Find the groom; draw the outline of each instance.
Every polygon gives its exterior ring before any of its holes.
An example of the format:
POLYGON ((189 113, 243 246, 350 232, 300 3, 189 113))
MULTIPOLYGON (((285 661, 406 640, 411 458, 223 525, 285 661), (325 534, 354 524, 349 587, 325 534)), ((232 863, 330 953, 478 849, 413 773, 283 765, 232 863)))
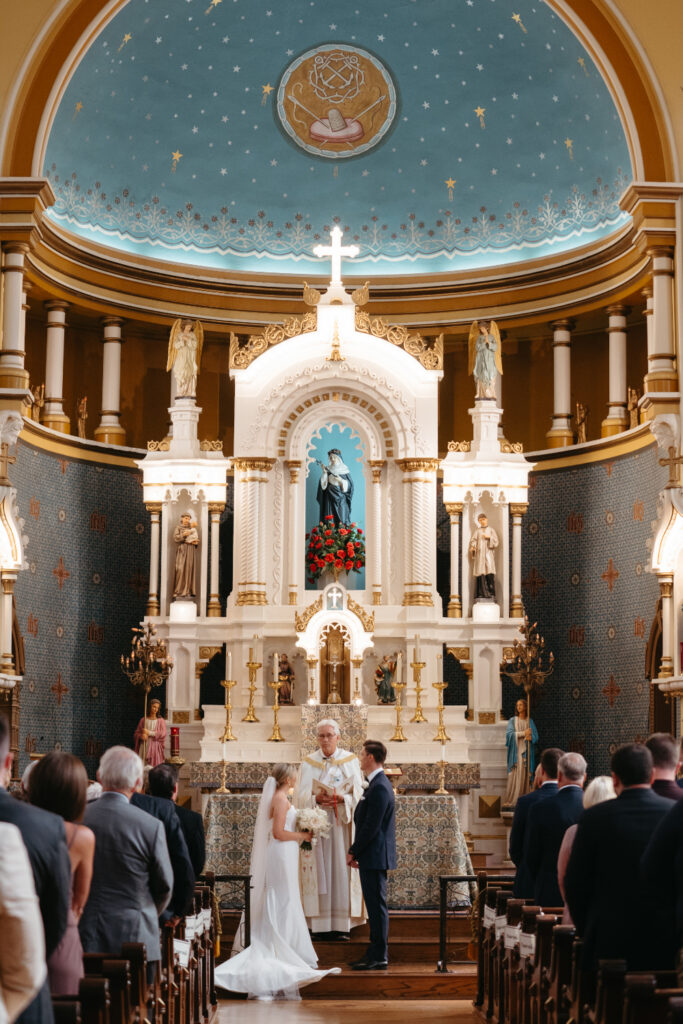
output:
POLYGON ((354 813, 355 836, 347 855, 347 864, 359 869, 361 885, 369 919, 370 943, 364 957, 351 965, 354 970, 386 970, 388 966, 388 932, 389 920, 386 896, 387 884, 387 870, 396 869, 395 813, 393 789, 382 768, 388 751, 381 741, 366 740, 359 758, 361 769, 365 773, 369 784, 354 813))

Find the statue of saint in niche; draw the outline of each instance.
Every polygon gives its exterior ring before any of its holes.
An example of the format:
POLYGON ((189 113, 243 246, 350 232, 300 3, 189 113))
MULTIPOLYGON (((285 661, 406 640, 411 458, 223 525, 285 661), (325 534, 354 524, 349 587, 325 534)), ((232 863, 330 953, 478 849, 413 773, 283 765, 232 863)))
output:
POLYGON ((351 472, 343 461, 341 451, 335 448, 328 452, 329 466, 317 460, 316 461, 321 468, 321 474, 318 486, 317 496, 320 512, 320 522, 324 522, 326 517, 332 516, 335 527, 349 525, 351 521, 351 509, 354 487, 351 472))
POLYGON ((395 704, 396 700, 396 694, 392 684, 394 680, 397 664, 397 655, 384 654, 375 671, 375 686, 379 704, 395 704))
POLYGON ((203 344, 203 329, 199 320, 193 321, 189 319, 177 319, 171 329, 168 353, 167 372, 172 369, 176 383, 177 391, 177 397, 195 397, 197 381, 203 344))
POLYGON ((473 375, 475 383, 475 400, 482 399, 496 399, 496 377, 503 374, 501 350, 501 341, 499 329, 494 320, 474 321, 470 329, 468 346, 469 362, 469 374, 473 375))
POLYGON ((186 512, 181 517, 181 522, 174 530, 174 540, 177 546, 176 552, 173 594, 174 599, 195 597, 195 586, 196 556, 199 539, 196 521, 192 520, 190 513, 186 512))

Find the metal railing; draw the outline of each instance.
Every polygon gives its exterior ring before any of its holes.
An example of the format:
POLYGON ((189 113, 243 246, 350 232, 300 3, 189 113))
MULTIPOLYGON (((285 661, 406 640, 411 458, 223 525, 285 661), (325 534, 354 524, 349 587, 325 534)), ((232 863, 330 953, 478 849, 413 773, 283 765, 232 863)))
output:
POLYGON ((225 874, 215 874, 215 882, 221 885, 221 890, 219 898, 219 907, 221 911, 232 910, 241 910, 244 915, 242 946, 246 948, 250 945, 251 931, 251 875, 225 874), (223 887, 229 887, 227 894, 223 887))
MULTIPOLYGON (((515 876, 486 876, 485 874, 471 875, 455 875, 439 876, 440 892, 439 917, 439 958, 436 969, 437 973, 450 973, 448 969, 447 949, 448 941, 447 932, 449 903, 448 898, 449 886, 461 883, 475 883, 478 887, 477 913, 478 923, 478 934, 481 938, 481 920, 483 916, 483 906, 482 893, 490 883, 513 882, 515 876)), ((460 961, 454 959, 451 963, 470 963, 470 960, 460 961)), ((479 966, 479 975, 481 975, 481 963, 479 966)), ((478 947, 481 951, 481 942, 478 947)))

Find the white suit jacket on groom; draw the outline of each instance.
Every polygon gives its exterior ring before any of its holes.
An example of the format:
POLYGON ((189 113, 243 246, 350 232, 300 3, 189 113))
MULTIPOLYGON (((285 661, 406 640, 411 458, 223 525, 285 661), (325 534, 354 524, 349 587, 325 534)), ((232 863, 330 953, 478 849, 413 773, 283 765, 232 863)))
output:
MULTIPOLYGON (((348 887, 348 915, 353 926, 364 921, 364 909, 358 871, 350 869, 346 864, 346 854, 353 837, 353 820, 355 808, 363 793, 363 782, 358 758, 353 752, 338 748, 330 758, 325 759, 320 749, 305 757, 301 763, 299 783, 294 803, 299 808, 316 806, 313 791, 314 779, 334 788, 351 786, 351 791, 341 796, 335 809, 327 809, 333 824, 331 835, 318 843, 310 853, 301 853, 301 874, 304 910, 307 917, 314 919, 320 916, 320 895, 331 893, 333 888, 338 889, 340 875, 348 887), (336 878, 328 877, 333 872, 336 878)), ((348 931, 349 924, 338 929, 348 931)), ((333 924, 328 928, 336 930, 333 924)))

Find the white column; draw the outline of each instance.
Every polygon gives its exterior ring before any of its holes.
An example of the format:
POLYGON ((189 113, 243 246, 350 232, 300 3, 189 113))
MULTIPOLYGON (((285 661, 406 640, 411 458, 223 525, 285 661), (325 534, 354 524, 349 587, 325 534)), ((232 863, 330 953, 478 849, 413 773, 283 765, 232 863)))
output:
POLYGON ((552 425, 546 436, 549 448, 566 446, 573 444, 573 431, 571 425, 572 412, 571 403, 571 331, 574 325, 571 320, 566 319, 553 322, 553 341, 554 401, 552 425))
POLYGON ((301 549, 301 524, 299 520, 299 474, 301 467, 301 460, 288 460, 285 464, 289 472, 289 502, 288 521, 289 525, 288 548, 288 570, 289 574, 288 601, 290 605, 294 606, 298 603, 301 584, 301 570, 304 560, 304 553, 301 549))
POLYGON ((435 590, 435 550, 436 516, 435 475, 440 462, 436 459, 422 458, 406 458, 397 462, 404 473, 404 588, 403 605, 433 606, 435 590))
POLYGON ((23 311, 25 302, 24 283, 25 256, 30 249, 26 243, 4 243, 2 247, 3 263, 2 347, 0 351, 0 388, 26 389, 28 385, 28 373, 24 366, 25 353, 24 345, 25 316, 23 311))
POLYGON ((161 503, 148 503, 146 507, 151 517, 150 540, 150 567, 149 594, 146 609, 146 616, 158 616, 160 611, 158 590, 159 582, 160 540, 160 527, 161 503))
POLYGON ((0 622, 0 635, 2 646, 0 665, 0 672, 6 675, 15 675, 15 669, 12 651, 13 599, 14 587, 17 577, 17 572, 2 570, 1 576, 2 582, 2 600, 0 622))
POLYGON ((65 433, 70 433, 70 420, 63 410, 63 372, 66 320, 66 311, 69 307, 68 303, 60 301, 47 301, 45 305, 47 316, 46 366, 45 373, 45 401, 42 419, 43 425, 65 433))
POLYGON ((240 562, 241 572, 238 581, 237 605, 264 605, 268 603, 266 589, 265 568, 265 486, 268 481, 268 473, 276 460, 267 458, 239 458, 234 460, 234 466, 240 475, 240 487, 243 491, 243 499, 240 504, 243 520, 241 543, 243 553, 240 562))
POLYGON ((447 612, 447 617, 462 618, 462 606, 460 594, 459 583, 460 535, 460 524, 463 507, 463 503, 446 503, 445 507, 450 517, 450 594, 447 612))
POLYGON ((115 317, 107 317, 102 319, 103 331, 102 405, 100 425, 94 431, 95 440, 106 444, 125 445, 126 434, 120 423, 120 393, 121 371, 122 319, 115 317))
POLYGON ((627 348, 626 317, 629 311, 628 306, 616 305, 608 308, 609 324, 609 390, 608 415, 601 425, 601 437, 610 436, 627 429, 629 424, 629 417, 627 409, 627 348))
POLYGON ((382 605, 382 552, 383 540, 382 517, 382 470, 385 464, 384 460, 368 460, 372 473, 372 522, 371 526, 372 532, 369 566, 373 605, 382 605))
POLYGON ((220 545, 220 517, 226 506, 222 503, 209 503, 208 509, 210 517, 210 591, 207 612, 208 617, 220 617, 222 613, 219 592, 219 567, 220 545))
POLYGON ((521 593, 522 536, 522 519, 528 508, 528 504, 518 504, 510 503, 510 513, 512 517, 512 591, 510 613, 510 617, 523 617, 524 611, 521 593))
POLYGON ((662 602, 662 658, 659 670, 659 678, 665 678, 673 676, 674 672, 673 645, 673 603, 672 599, 673 587, 673 576, 669 574, 659 575, 659 583, 662 602))
POLYGON ((673 283, 674 268, 673 251, 665 247, 655 247, 648 251, 652 261, 652 286, 653 328, 652 351, 648 356, 649 365, 645 381, 646 392, 669 392, 678 390, 677 375, 674 365, 675 353, 674 330, 673 283))

